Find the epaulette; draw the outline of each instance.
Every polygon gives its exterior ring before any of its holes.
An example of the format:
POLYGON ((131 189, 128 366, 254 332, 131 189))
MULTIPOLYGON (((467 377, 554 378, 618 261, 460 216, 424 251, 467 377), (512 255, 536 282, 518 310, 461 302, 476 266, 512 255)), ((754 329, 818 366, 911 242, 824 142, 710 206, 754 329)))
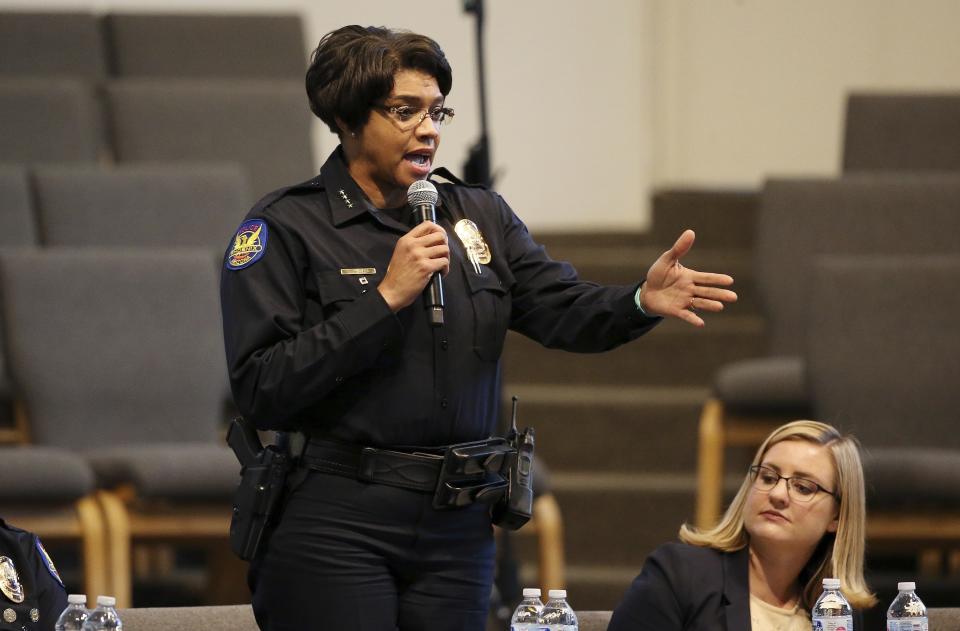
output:
POLYGON ((477 188, 486 189, 487 187, 482 184, 471 184, 463 181, 452 173, 445 167, 439 167, 430 172, 428 179, 438 176, 454 184, 471 188, 477 188))
POLYGON ((274 190, 263 197, 255 204, 251 210, 251 214, 258 214, 264 209, 289 193, 299 190, 323 190, 322 176, 318 175, 308 180, 300 183, 274 190))

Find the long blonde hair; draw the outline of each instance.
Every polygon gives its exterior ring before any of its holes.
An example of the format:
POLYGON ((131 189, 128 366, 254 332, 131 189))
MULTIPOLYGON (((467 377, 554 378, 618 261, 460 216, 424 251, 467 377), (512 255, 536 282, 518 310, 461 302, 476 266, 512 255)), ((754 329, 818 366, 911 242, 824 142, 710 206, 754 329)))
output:
MULTIPOLYGON (((806 608, 811 608, 820 593, 823 577, 840 578, 843 593, 854 607, 865 608, 873 606, 878 600, 865 583, 863 571, 866 509, 863 472, 857 440, 851 436, 842 436, 833 426, 810 420, 798 420, 779 427, 768 436, 756 453, 751 465, 759 465, 770 448, 777 443, 787 440, 802 440, 827 447, 837 472, 836 492, 839 497, 838 526, 836 533, 826 533, 814 552, 800 578, 806 581, 802 588, 801 603, 806 608)), ((712 528, 703 531, 685 523, 679 530, 679 538, 686 543, 729 552, 741 549, 749 543, 749 536, 744 527, 744 508, 753 482, 749 472, 720 522, 712 528)))

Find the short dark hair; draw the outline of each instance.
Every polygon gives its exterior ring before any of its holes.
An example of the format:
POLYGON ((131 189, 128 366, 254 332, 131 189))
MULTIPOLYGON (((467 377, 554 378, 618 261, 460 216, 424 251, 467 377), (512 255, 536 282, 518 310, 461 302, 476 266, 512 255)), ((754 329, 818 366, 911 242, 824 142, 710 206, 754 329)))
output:
POLYGON ((446 97, 452 86, 452 70, 441 48, 432 38, 406 31, 397 31, 381 27, 366 27, 351 25, 327 33, 320 41, 312 55, 305 82, 311 109, 334 133, 339 135, 338 118, 352 131, 362 127, 368 119, 371 106, 387 97, 394 87, 394 74, 405 69, 421 70, 435 78, 442 94, 446 97))

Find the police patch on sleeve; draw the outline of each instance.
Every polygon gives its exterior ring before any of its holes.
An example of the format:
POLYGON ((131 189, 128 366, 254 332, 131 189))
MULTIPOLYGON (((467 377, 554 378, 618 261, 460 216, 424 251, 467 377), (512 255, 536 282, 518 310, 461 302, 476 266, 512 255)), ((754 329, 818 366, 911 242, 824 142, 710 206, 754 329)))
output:
POLYGON ((248 267, 260 259, 266 251, 268 228, 266 222, 260 219, 249 219, 240 226, 235 235, 233 243, 226 255, 225 262, 225 268, 229 270, 238 270, 248 267))
POLYGON ((35 544, 41 558, 47 570, 62 587, 65 585, 57 571, 52 559, 47 552, 40 541, 39 537, 35 537, 35 544))

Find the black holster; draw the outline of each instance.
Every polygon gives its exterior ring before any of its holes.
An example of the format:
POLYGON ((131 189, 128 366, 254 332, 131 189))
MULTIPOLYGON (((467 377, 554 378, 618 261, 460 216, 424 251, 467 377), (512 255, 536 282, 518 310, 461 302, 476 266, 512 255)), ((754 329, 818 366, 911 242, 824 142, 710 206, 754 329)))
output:
POLYGON ((235 493, 230 531, 230 543, 232 551, 243 560, 252 560, 266 541, 265 534, 276 520, 286 483, 287 476, 291 469, 291 460, 285 448, 274 444, 263 448, 253 424, 239 416, 231 422, 226 439, 241 463, 241 480, 235 493))

